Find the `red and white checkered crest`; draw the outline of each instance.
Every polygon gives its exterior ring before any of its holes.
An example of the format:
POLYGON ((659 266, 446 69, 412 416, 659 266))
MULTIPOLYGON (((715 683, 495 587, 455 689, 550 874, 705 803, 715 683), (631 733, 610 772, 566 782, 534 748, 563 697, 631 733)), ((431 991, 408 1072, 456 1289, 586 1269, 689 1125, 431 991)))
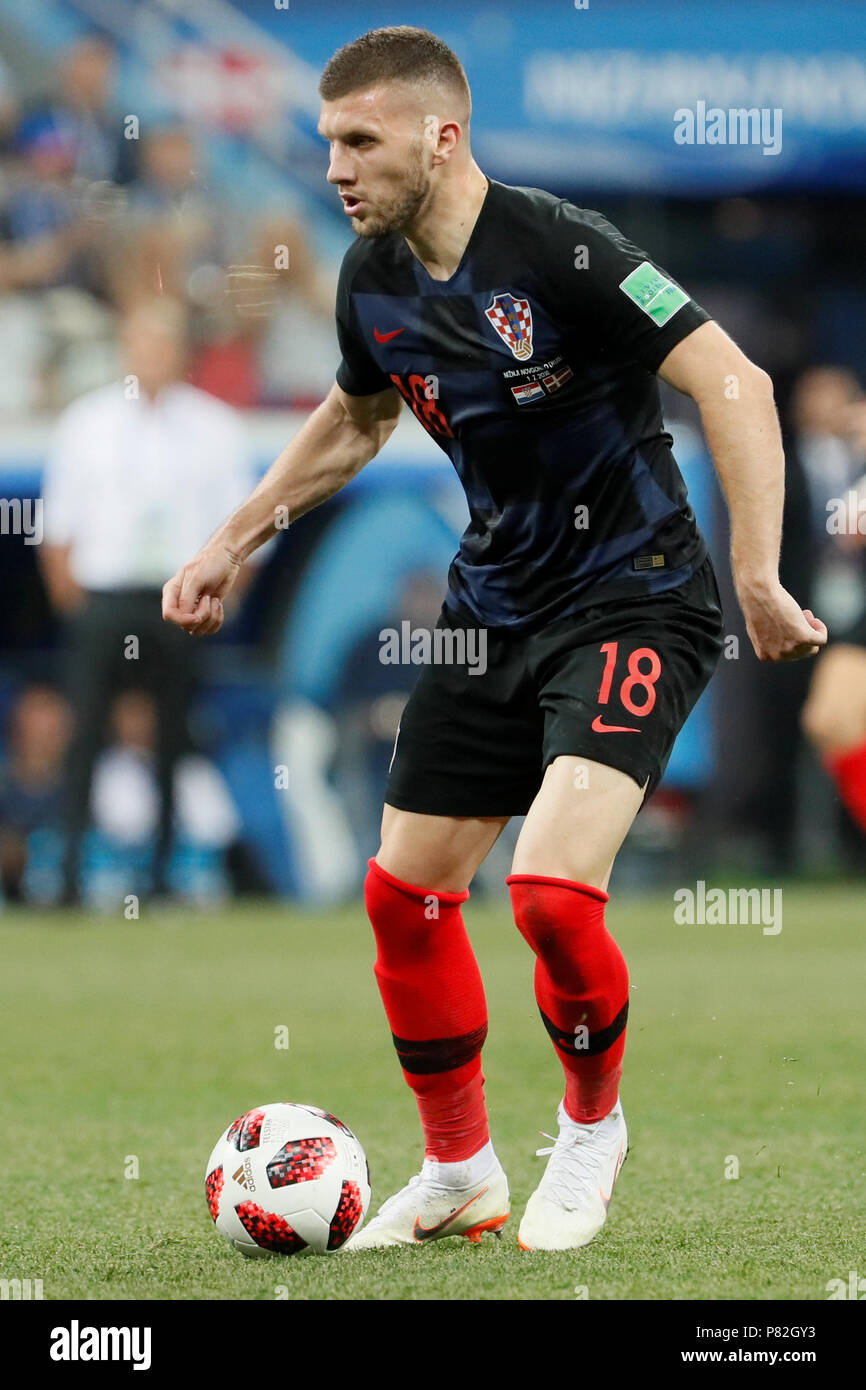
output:
POLYGON ((517 359, 524 360, 532 356, 532 318, 529 300, 515 298, 511 293, 497 294, 491 304, 485 311, 486 316, 517 359))

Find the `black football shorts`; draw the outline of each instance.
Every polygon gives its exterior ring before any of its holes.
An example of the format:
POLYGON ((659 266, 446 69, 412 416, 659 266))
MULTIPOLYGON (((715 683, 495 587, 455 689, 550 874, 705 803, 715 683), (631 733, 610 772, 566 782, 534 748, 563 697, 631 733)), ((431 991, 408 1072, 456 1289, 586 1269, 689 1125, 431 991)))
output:
POLYGON ((419 813, 474 817, 525 815, 539 788, 546 768, 559 755, 572 755, 620 769, 650 794, 661 779, 678 733, 714 671, 723 648, 723 616, 718 588, 709 556, 685 584, 663 593, 601 604, 527 634, 488 628, 485 637, 444 607, 436 628, 452 629, 439 651, 461 654, 458 630, 463 626, 466 661, 443 660, 425 665, 402 714, 384 797, 392 807, 419 813))

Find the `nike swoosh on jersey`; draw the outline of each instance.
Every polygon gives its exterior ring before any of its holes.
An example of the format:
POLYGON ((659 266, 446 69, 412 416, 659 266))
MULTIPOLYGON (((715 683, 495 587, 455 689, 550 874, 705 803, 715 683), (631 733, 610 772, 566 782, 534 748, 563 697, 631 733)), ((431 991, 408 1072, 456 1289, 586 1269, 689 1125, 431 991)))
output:
POLYGON ((406 331, 405 327, 386 333, 380 333, 378 329, 374 327, 374 337, 378 343, 385 343, 406 331))
POLYGON ((596 716, 591 726, 592 729, 597 732, 641 732, 640 728, 629 726, 616 726, 603 723, 602 716, 596 716))
POLYGON ((414 1223, 413 1234, 417 1242, 432 1238, 439 1234, 475 1202, 486 1193, 489 1187, 485 1186, 469 1200, 452 1212, 447 1217, 432 1228, 425 1228, 421 1226, 417 1216, 414 1223))

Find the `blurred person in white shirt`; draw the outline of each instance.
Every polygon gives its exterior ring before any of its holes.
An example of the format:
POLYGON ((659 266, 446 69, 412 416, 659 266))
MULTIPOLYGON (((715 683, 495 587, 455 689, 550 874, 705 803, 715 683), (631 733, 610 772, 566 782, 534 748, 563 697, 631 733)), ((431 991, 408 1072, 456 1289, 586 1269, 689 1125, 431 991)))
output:
POLYGON ((188 746, 187 713, 196 673, 196 645, 161 620, 161 587, 164 580, 206 539, 247 494, 252 481, 251 461, 238 414, 229 406, 183 381, 187 351, 185 311, 176 302, 160 297, 142 302, 127 312, 120 333, 128 374, 120 381, 81 396, 61 414, 43 480, 44 522, 43 568, 51 599, 65 621, 69 662, 68 691, 77 718, 69 756, 63 897, 70 902, 79 900, 81 845, 88 825, 93 768, 105 741, 111 700, 130 686, 150 692, 156 707, 156 771, 160 803, 152 876, 153 892, 164 892, 172 839, 174 767, 188 746))
MULTIPOLYGON (((128 851, 150 844, 159 826, 160 796, 156 773, 156 708, 154 698, 143 691, 129 690, 114 701, 110 720, 113 737, 95 764, 91 797, 92 823, 112 842, 128 851)), ((223 858, 240 834, 241 821, 226 783, 216 764, 200 753, 185 752, 177 761, 173 779, 174 827, 180 846, 223 858)), ((211 875, 210 897, 222 896, 223 880, 221 874, 211 875)), ((202 898, 200 876, 196 892, 188 882, 178 886, 183 895, 202 898)))

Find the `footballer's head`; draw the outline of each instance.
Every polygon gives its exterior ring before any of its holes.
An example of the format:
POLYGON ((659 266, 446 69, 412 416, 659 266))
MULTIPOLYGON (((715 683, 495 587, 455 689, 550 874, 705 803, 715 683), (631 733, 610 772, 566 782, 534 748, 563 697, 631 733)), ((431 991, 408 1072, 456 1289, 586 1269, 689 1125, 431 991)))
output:
POLYGON ((470 162, 469 133, 472 97, 461 62, 447 45, 427 30, 410 26, 397 26, 370 31, 337 51, 326 66, 318 88, 323 101, 318 131, 331 144, 328 180, 337 187, 356 234, 366 237, 409 232, 430 204, 442 179, 470 162))

